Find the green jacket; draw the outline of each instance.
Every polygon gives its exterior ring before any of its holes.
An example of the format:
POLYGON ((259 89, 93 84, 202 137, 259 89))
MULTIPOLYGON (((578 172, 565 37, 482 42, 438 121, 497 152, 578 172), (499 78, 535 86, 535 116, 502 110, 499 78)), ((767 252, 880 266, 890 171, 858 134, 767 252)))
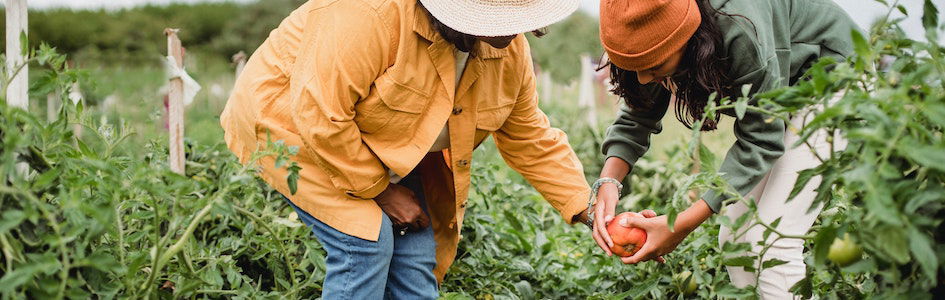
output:
MULTIPOLYGON (((734 86, 753 85, 748 96, 794 84, 812 63, 822 57, 831 56, 842 60, 853 53, 851 30, 860 30, 849 16, 831 0, 710 0, 711 4, 720 11, 736 16, 717 16, 716 20, 722 32, 725 50, 732 63, 730 78, 734 78, 734 86)), ((746 194, 763 179, 773 164, 784 152, 783 138, 785 126, 781 121, 767 122, 762 114, 749 111, 733 125, 737 140, 729 150, 719 170, 723 177, 742 195, 746 194)), ((661 92, 660 101, 649 111, 641 111, 622 106, 614 123, 608 130, 602 149, 606 157, 618 157, 633 165, 649 148, 650 135, 661 132, 660 121, 665 114, 670 101, 670 92, 661 92)), ((702 197, 716 213, 720 210, 724 196, 709 191, 702 197)), ((723 111, 725 115, 734 116, 734 111, 723 111)))

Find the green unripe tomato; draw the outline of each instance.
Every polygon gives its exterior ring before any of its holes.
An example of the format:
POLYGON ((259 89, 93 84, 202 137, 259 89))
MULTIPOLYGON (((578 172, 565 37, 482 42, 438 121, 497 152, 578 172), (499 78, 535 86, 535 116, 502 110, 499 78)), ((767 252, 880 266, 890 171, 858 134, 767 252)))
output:
POLYGON ((832 262, 842 267, 852 264, 860 260, 863 252, 860 246, 847 234, 845 234, 843 239, 836 238, 830 246, 827 258, 832 262))
POLYGON ((673 276, 673 279, 681 293, 686 295, 694 293, 697 289, 696 277, 692 276, 692 271, 687 270, 682 272, 678 273, 673 276), (686 280, 690 278, 688 285, 686 284, 686 280))

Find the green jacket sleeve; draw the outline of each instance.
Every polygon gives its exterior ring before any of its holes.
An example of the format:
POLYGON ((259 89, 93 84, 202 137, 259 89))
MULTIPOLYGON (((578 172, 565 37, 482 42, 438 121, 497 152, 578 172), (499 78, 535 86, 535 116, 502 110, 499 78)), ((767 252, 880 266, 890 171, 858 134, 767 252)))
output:
MULTIPOLYGON (((774 163, 784 152, 783 138, 785 130, 785 123, 778 119, 773 119, 761 113, 748 110, 741 119, 737 119, 734 123, 734 133, 737 140, 728 151, 719 169, 722 177, 741 195, 746 195, 764 178, 774 163)), ((776 57, 772 57, 760 67, 735 80, 737 86, 748 83, 752 84, 750 95, 775 89, 781 87, 783 82, 779 72, 780 68, 776 57)), ((719 212, 723 201, 732 195, 719 194, 714 191, 707 191, 702 198, 714 212, 719 212)), ((757 105, 756 100, 752 98, 749 105, 757 105)))
POLYGON ((632 168, 638 159, 645 154, 650 145, 650 135, 660 133, 662 129, 661 121, 667 110, 670 99, 670 92, 656 85, 652 87, 660 90, 652 108, 648 110, 633 109, 622 103, 617 118, 607 131, 605 139, 602 145, 602 153, 607 157, 617 157, 627 162, 632 168))

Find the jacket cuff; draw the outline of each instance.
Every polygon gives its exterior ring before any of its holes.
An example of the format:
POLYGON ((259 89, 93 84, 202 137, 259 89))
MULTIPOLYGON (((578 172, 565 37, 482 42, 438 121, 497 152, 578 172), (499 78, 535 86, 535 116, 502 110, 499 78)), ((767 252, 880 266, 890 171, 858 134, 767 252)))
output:
POLYGON ((574 224, 574 217, 578 215, 582 212, 587 209, 589 197, 590 197, 590 189, 585 191, 577 194, 573 197, 570 200, 560 207, 557 207, 557 209, 568 224, 570 225, 574 224))
POLYGON ((639 159, 641 157, 633 151, 632 147, 625 144, 615 143, 607 146, 603 151, 606 157, 606 158, 615 157, 619 158, 625 161, 630 167, 629 171, 632 171, 635 164, 639 159))
POLYGON ((713 212, 713 213, 717 213, 720 211, 722 202, 724 197, 715 191, 711 190, 704 193, 701 200, 705 201, 713 212))
POLYGON ((351 197, 365 200, 369 200, 374 198, 386 189, 390 183, 390 177, 385 173, 379 180, 373 183, 368 187, 358 191, 352 190, 345 190, 346 195, 351 197))

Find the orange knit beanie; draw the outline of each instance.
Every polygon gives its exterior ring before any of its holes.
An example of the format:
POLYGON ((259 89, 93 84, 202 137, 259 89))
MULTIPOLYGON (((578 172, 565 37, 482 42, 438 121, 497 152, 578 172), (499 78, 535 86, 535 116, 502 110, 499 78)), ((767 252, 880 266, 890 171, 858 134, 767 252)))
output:
POLYGON ((684 47, 701 22, 701 15, 695 0, 600 0, 600 38, 611 62, 621 69, 636 71, 649 69, 668 59, 674 52, 684 47))

